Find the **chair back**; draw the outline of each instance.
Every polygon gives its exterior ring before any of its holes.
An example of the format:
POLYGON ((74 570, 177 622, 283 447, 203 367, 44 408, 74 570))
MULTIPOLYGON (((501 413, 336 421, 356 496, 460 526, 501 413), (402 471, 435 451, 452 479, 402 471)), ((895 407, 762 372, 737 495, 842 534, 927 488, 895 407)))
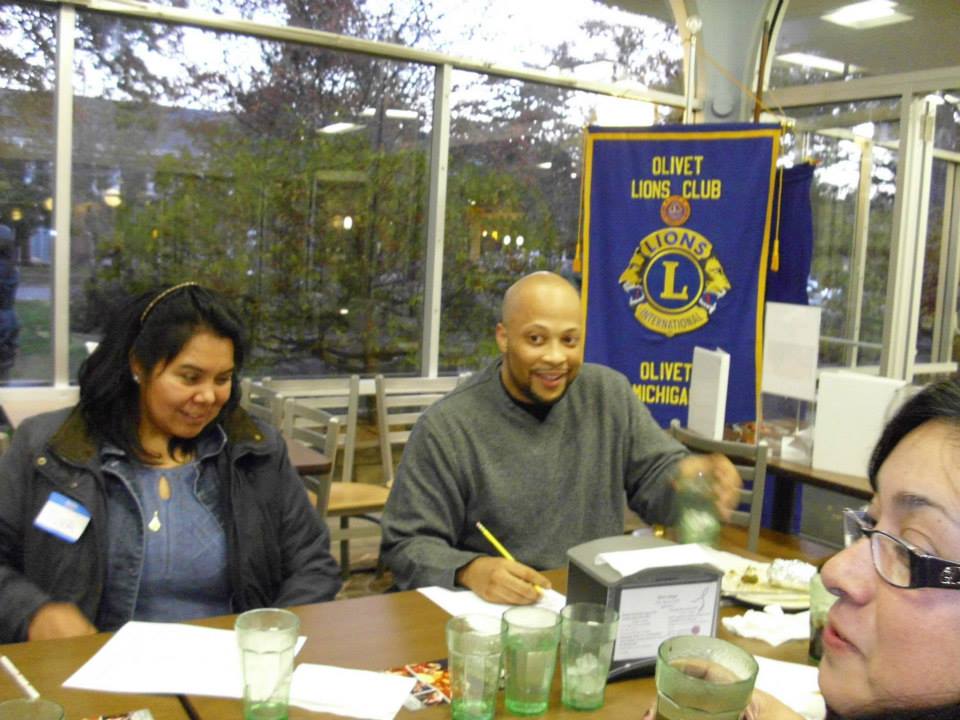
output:
POLYGON ((308 489, 314 492, 317 498, 317 510, 323 518, 326 514, 330 493, 330 487, 338 450, 338 441, 340 437, 340 422, 338 418, 322 409, 307 406, 295 398, 288 398, 284 400, 282 433, 290 441, 302 443, 308 447, 326 455, 331 465, 331 470, 322 476, 307 475, 303 476, 304 483, 308 489))
POLYGON ((393 461, 393 447, 405 445, 409 438, 412 427, 427 408, 457 386, 461 379, 457 376, 450 376, 429 378, 421 377, 386 377, 378 374, 375 379, 377 422, 384 484, 391 487, 396 476, 393 461))
POLYGON ((340 426, 340 433, 338 437, 338 446, 342 452, 342 468, 340 479, 346 482, 354 480, 354 465, 357 446, 357 434, 359 410, 360 380, 358 374, 347 377, 302 379, 282 379, 264 378, 256 385, 265 396, 280 397, 280 418, 277 425, 282 427, 284 399, 296 399, 301 406, 323 410, 338 419, 340 426))
POLYGON ((752 552, 757 552, 760 527, 762 516, 767 464, 768 447, 765 441, 761 441, 756 445, 737 442, 712 440, 690 430, 682 427, 678 419, 673 419, 670 426, 670 434, 691 451, 702 453, 719 453, 728 457, 737 469, 744 483, 740 496, 740 506, 747 505, 747 510, 735 509, 730 522, 747 528, 747 548, 752 552))
POLYGON ((240 383, 241 389, 241 396, 240 405, 252 416, 268 422, 278 429, 282 429, 283 405, 285 398, 281 393, 263 386, 260 382, 247 378, 242 378, 240 383))

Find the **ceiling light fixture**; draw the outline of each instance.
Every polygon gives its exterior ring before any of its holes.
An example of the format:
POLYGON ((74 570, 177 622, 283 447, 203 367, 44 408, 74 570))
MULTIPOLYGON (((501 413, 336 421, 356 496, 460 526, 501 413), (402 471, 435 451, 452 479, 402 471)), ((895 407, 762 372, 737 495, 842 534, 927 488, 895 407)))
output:
POLYGON ((867 29, 904 22, 912 20, 911 16, 896 11, 897 3, 890 0, 866 0, 842 6, 831 12, 821 16, 823 20, 831 23, 858 30, 867 29))

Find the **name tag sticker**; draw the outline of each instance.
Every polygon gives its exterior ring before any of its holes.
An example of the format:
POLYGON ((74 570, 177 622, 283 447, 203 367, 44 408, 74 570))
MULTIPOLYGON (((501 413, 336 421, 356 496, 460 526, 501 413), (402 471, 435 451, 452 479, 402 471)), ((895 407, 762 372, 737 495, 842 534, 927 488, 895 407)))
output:
POLYGON ((57 492, 52 492, 45 504, 34 520, 34 526, 70 543, 74 543, 81 537, 91 518, 90 512, 80 503, 57 492))

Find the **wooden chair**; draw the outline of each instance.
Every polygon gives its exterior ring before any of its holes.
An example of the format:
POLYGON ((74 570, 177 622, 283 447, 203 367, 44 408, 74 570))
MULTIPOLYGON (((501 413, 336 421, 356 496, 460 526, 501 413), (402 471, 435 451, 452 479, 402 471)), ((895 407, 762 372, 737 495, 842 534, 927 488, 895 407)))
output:
POLYGON ((386 377, 377 374, 375 381, 377 422, 384 486, 391 487, 395 479, 393 452, 394 447, 401 447, 406 444, 413 426, 425 410, 459 384, 463 376, 450 376, 430 378, 420 377, 386 377))
POLYGON ((740 505, 748 504, 749 510, 735 510, 730 522, 747 528, 747 548, 752 552, 757 552, 758 541, 762 515, 767 463, 768 446, 764 440, 756 445, 743 443, 708 439, 681 426, 679 419, 673 419, 670 426, 670 434, 691 451, 702 453, 719 453, 727 456, 737 469, 744 482, 744 489, 741 490, 740 505))

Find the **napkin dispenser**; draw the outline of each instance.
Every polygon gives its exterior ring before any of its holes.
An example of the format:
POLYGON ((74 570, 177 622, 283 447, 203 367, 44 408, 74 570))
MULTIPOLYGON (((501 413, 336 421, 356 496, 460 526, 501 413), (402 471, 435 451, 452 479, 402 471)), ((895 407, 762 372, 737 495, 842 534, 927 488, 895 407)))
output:
POLYGON ((594 602, 616 609, 620 617, 609 677, 611 681, 635 676, 652 674, 655 668, 657 649, 662 641, 678 635, 702 634, 716 636, 723 572, 709 565, 699 564, 649 568, 624 577, 606 563, 596 561, 601 553, 629 550, 639 550, 674 545, 671 541, 651 536, 622 535, 598 539, 568 549, 568 571, 567 602, 594 602))

